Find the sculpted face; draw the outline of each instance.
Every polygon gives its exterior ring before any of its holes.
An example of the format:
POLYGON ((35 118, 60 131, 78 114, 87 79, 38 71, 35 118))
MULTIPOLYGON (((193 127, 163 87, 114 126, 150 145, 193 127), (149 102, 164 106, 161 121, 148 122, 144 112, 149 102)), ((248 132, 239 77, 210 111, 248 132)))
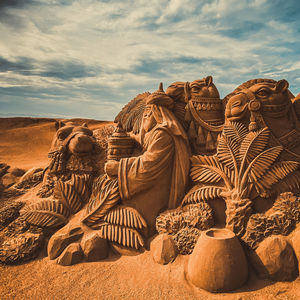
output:
POLYGON ((243 118, 247 112, 248 100, 247 96, 244 94, 240 93, 230 98, 226 106, 225 113, 225 118, 230 121, 234 121, 239 120, 243 118))
POLYGON ((61 148, 59 147, 64 147, 71 153, 80 156, 85 155, 89 153, 93 150, 94 146, 93 132, 84 124, 81 126, 76 126, 67 123, 67 124, 60 123, 57 127, 57 131, 52 142, 51 149, 52 151, 61 148))
POLYGON ((275 105, 288 104, 289 98, 287 92, 288 86, 288 82, 285 80, 279 80, 276 84, 272 83, 261 83, 255 84, 248 89, 242 90, 235 95, 230 98, 226 106, 225 113, 225 118, 230 121, 234 121, 242 119, 248 111, 248 107, 249 99, 247 93, 251 94, 263 105, 275 105))
POLYGON ((145 109, 143 119, 144 117, 143 124, 143 128, 145 131, 146 132, 150 131, 156 124, 156 121, 153 115, 153 113, 150 105, 147 105, 145 109))

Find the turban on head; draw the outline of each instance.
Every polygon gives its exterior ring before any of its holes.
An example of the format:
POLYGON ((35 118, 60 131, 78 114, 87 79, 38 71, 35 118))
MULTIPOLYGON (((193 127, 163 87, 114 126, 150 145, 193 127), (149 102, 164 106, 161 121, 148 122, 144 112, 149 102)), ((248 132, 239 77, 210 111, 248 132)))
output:
POLYGON ((154 105, 163 106, 171 110, 172 110, 174 102, 172 98, 167 95, 163 90, 163 86, 161 82, 159 88, 156 92, 155 92, 148 96, 146 100, 146 105, 154 105))

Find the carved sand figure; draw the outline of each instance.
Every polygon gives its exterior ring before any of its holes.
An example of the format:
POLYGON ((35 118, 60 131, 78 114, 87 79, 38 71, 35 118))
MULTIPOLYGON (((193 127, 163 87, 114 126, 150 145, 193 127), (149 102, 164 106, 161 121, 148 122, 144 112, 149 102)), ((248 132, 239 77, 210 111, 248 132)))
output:
POLYGON ((297 261, 294 251, 300 260, 299 243, 290 241, 299 235, 300 209, 300 154, 299 95, 295 98, 288 89, 287 80, 256 79, 247 81, 224 99, 226 106, 225 112, 217 89, 212 81, 212 76, 190 82, 176 82, 170 85, 165 93, 161 84, 157 92, 140 94, 128 103, 116 117, 117 129, 98 132, 98 142, 92 131, 84 124, 77 126, 71 123, 58 123, 49 155, 51 161, 45 172, 43 186, 39 193, 44 198, 23 207, 19 218, 20 202, 0 212, 0 260, 8 264, 30 260, 38 255, 45 240, 49 237, 47 247, 49 259, 55 259, 60 265, 70 265, 83 261, 97 261, 107 258, 110 246, 120 253, 137 254, 149 248, 154 261, 163 264, 171 263, 179 253, 186 256, 185 278, 197 287, 213 292, 223 292, 239 288, 247 281, 249 262, 259 274, 274 280, 293 280, 297 275, 297 261), (223 210, 224 217, 221 223, 217 216, 217 210, 223 210), (104 155, 107 160, 104 168, 104 155))
POLYGON ((178 206, 185 193, 185 189, 188 183, 189 161, 190 151, 188 145, 187 137, 181 125, 171 111, 173 104, 173 100, 164 93, 161 86, 158 91, 148 96, 146 100, 146 106, 141 123, 141 128, 137 139, 143 150, 143 154, 137 157, 124 158, 119 161, 108 161, 106 165, 106 172, 112 178, 117 176, 121 201, 124 204, 137 209, 148 223, 150 231, 150 235, 154 233, 155 223, 155 219, 160 212, 168 208, 174 208, 178 206))
POLYGON ((48 155, 51 160, 49 166, 46 168, 44 176, 43 185, 38 194, 42 197, 48 197, 53 193, 53 189, 56 183, 60 179, 65 180, 69 180, 72 174, 95 176, 101 172, 101 163, 98 161, 104 158, 99 148, 93 135, 93 131, 89 129, 85 123, 80 126, 78 126, 71 122, 65 123, 58 121, 55 126, 57 131, 52 141, 51 147, 48 155))
POLYGON ((184 203, 192 203, 209 200, 219 197, 224 197, 226 204, 226 227, 230 229, 240 237, 244 234, 249 218, 252 212, 252 200, 259 195, 266 197, 300 187, 300 181, 297 176, 290 177, 299 167, 299 162, 278 160, 279 156, 283 149, 283 146, 267 147, 270 134, 269 130, 265 128, 255 132, 249 132, 243 124, 234 122, 225 124, 224 130, 219 140, 217 154, 213 156, 192 156, 192 161, 191 176, 194 182, 199 184, 198 188, 194 188, 185 196, 184 203))
POLYGON ((213 154, 216 149, 217 137, 222 132, 224 120, 224 112, 223 105, 216 87, 213 82, 212 76, 207 76, 205 78, 191 82, 175 82, 169 86, 166 92, 169 96, 177 100, 175 110, 181 120, 184 112, 184 119, 183 123, 187 131, 193 153, 194 154, 213 154), (185 103, 185 107, 183 111, 183 103, 185 103))
POLYGON ((251 130, 255 130, 268 127, 271 133, 270 142, 270 146, 280 145, 285 148, 281 156, 285 159, 290 159, 300 161, 300 125, 298 117, 296 113, 298 104, 298 100, 292 101, 294 97, 288 89, 289 83, 285 80, 281 80, 277 81, 269 79, 254 79, 246 82, 236 88, 234 92, 225 97, 225 102, 227 102, 225 113, 225 117, 226 121, 238 121, 244 123, 251 130))

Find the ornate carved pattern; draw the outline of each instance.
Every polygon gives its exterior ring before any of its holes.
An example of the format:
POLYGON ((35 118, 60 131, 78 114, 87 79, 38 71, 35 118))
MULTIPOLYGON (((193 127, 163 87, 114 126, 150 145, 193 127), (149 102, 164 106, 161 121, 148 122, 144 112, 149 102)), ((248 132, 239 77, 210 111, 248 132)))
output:
POLYGON ((295 187, 299 187, 300 181, 298 176, 290 180, 287 176, 292 174, 298 167, 300 163, 290 161, 276 162, 283 148, 280 146, 265 149, 267 145, 270 134, 269 130, 265 128, 255 132, 247 132, 247 129, 242 124, 230 123, 224 127, 223 133, 220 137, 216 155, 211 157, 201 156, 196 156, 192 157, 192 161, 191 176, 200 186, 187 195, 183 201, 185 203, 197 201, 204 201, 220 196, 225 199, 227 207, 227 226, 239 236, 243 234, 248 219, 251 213, 251 197, 254 187, 259 194, 269 195, 278 188, 279 183, 290 190, 295 187), (217 186, 202 186, 201 185, 211 183, 217 184, 217 186))
POLYGON ((95 188, 98 192, 96 196, 91 198, 86 210, 87 214, 83 219, 82 222, 91 227, 98 226, 98 224, 109 211, 111 209, 120 201, 120 196, 118 188, 118 183, 117 179, 111 180, 107 175, 103 175, 97 183, 96 181, 95 188))
POLYGON ((49 200, 45 200, 25 207, 21 213, 22 217, 25 218, 28 223, 42 227, 57 227, 64 224, 68 223, 68 218, 70 214, 69 210, 61 203, 57 201, 49 200))
POLYGON ((156 220, 156 229, 160 234, 167 233, 173 236, 176 245, 179 253, 184 254, 190 254, 192 251, 199 236, 201 231, 211 228, 214 224, 212 210, 207 203, 203 202, 200 203, 187 205, 183 207, 172 210, 165 211, 158 216, 156 220))
POLYGON ((267 237, 273 235, 287 235, 295 228, 296 224, 300 222, 300 198, 295 196, 292 193, 288 192, 286 193, 282 193, 276 200, 270 212, 265 214, 254 214, 251 216, 247 225, 246 231, 242 239, 250 248, 254 249, 267 237))
POLYGON ((120 244, 127 247, 138 249, 144 246, 144 241, 142 237, 137 230, 130 228, 122 226, 111 224, 104 224, 100 226, 99 236, 101 237, 120 244))

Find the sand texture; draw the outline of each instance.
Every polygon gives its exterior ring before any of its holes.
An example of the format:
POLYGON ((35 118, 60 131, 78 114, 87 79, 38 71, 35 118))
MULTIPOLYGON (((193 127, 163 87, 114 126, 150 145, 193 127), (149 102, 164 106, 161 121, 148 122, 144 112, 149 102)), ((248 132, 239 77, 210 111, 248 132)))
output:
MULTIPOLYGON (((275 283, 268 280, 258 280, 252 269, 247 284, 240 289, 231 293, 219 294, 212 294, 193 287, 185 280, 184 270, 189 256, 178 256, 174 262, 167 265, 159 265, 154 262, 150 252, 146 251, 138 256, 122 256, 112 253, 105 260, 100 262, 82 263, 68 267, 61 266, 48 259, 45 249, 35 261, 16 266, 8 266, 0 265, 0 299, 258 299, 300 299, 300 279, 290 282, 279 282, 275 283)), ((32 167, 45 167, 48 162, 47 155, 55 129, 55 119, 4 118, 0 120, 0 162, 6 163, 12 167, 22 168, 26 170, 32 167)), ((90 129, 99 128, 108 123, 91 120, 79 120, 88 123, 90 129)), ((35 190, 31 190, 27 194, 20 197, 25 202, 33 201, 35 190)))

